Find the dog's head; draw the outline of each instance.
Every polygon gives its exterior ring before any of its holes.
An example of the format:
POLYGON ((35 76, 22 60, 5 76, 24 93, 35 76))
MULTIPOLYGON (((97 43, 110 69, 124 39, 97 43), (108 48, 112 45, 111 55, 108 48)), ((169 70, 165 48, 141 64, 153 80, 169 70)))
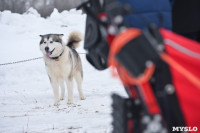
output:
POLYGON ((41 39, 40 44, 40 49, 45 56, 49 58, 51 58, 59 56, 63 51, 64 43, 63 45, 62 38, 63 34, 48 34, 44 35, 40 35, 41 39))

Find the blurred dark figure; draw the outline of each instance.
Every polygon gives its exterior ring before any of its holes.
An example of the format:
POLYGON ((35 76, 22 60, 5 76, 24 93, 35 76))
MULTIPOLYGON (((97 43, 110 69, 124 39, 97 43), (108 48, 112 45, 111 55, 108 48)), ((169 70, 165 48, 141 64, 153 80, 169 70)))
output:
POLYGON ((172 15, 173 31, 179 34, 189 38, 197 41, 200 42, 200 0, 173 0, 172 15))

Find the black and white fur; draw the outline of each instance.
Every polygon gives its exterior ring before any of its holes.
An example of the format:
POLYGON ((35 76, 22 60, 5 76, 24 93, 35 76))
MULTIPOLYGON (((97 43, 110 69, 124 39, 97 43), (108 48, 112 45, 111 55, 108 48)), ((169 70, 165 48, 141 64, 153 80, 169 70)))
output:
POLYGON ((67 44, 63 44, 62 38, 63 34, 51 34, 41 35, 40 48, 44 56, 44 59, 47 72, 53 89, 55 99, 54 100, 54 105, 59 105, 59 100, 64 100, 65 94, 65 87, 64 83, 66 83, 68 92, 68 104, 72 104, 73 102, 73 78, 75 78, 77 85, 81 101, 85 99, 84 95, 82 91, 82 87, 83 73, 81 60, 78 53, 77 53, 75 49, 79 46, 79 43, 82 39, 82 35, 78 32, 72 32, 69 37, 67 44), (61 89, 61 95, 59 98, 59 86, 61 89))

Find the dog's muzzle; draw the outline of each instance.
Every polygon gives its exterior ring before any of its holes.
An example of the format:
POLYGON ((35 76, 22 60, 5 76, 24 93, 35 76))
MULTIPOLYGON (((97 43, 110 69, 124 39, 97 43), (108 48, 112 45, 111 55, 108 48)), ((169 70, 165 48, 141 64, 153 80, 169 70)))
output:
POLYGON ((49 51, 49 47, 45 47, 46 55, 48 58, 49 58, 51 54, 52 54, 55 49, 55 48, 51 51, 49 51))

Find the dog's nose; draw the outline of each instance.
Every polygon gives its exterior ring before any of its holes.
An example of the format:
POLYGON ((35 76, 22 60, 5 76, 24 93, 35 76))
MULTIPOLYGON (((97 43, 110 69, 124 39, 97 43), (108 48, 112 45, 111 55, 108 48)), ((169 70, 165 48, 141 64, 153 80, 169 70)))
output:
POLYGON ((49 51, 49 47, 45 47, 45 51, 48 52, 49 51))

